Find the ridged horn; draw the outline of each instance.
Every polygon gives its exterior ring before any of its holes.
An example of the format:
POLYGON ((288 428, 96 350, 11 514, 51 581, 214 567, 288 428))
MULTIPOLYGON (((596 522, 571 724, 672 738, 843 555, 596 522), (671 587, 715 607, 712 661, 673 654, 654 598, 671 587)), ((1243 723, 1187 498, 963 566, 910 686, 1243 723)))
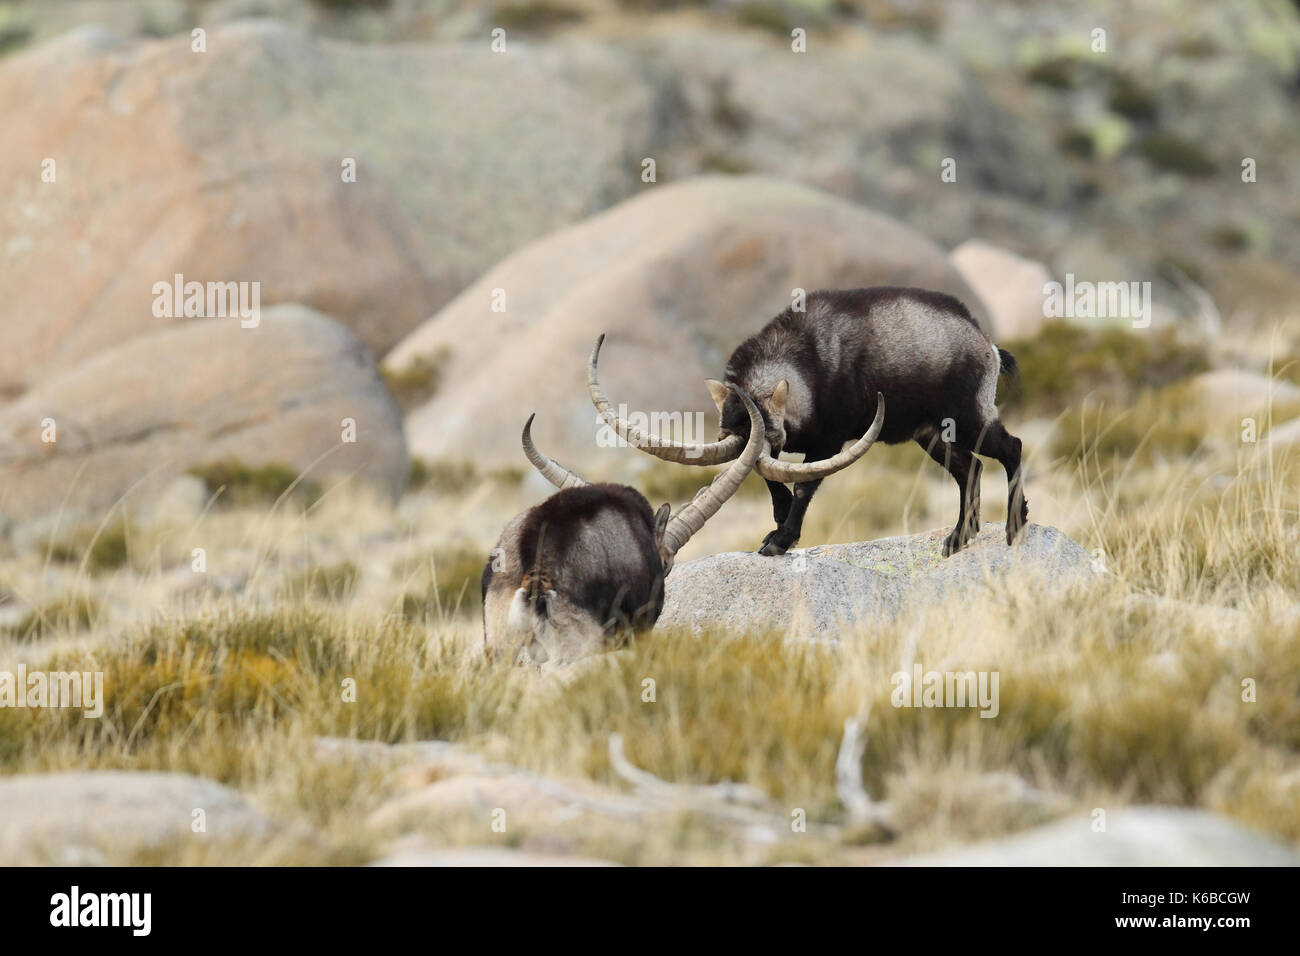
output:
POLYGON ((737 490, 745 478, 754 467, 765 444, 765 428, 762 416, 753 400, 741 388, 730 386, 744 403, 750 417, 751 429, 748 440, 739 456, 689 503, 670 519, 664 534, 663 548, 670 560, 703 526, 737 490))
POLYGON ((560 465, 539 451, 532 440, 531 427, 536 413, 532 413, 526 423, 522 432, 522 447, 527 458, 539 473, 559 489, 579 487, 589 484, 584 479, 560 465))
POLYGON ((763 450, 756 464, 756 469, 765 479, 781 483, 794 483, 818 480, 844 468, 861 458, 877 440, 883 425, 885 406, 883 395, 878 392, 878 402, 875 417, 869 429, 850 447, 829 458, 816 461, 799 463, 782 461, 771 456, 769 446, 765 441, 763 450))
POLYGON ((694 465, 716 465, 735 459, 746 445, 742 436, 733 435, 712 443, 684 443, 645 434, 621 418, 603 391, 598 378, 598 358, 605 336, 602 332, 590 354, 588 366, 588 387, 591 398, 603 421, 617 433, 624 441, 657 458, 672 462, 694 465))

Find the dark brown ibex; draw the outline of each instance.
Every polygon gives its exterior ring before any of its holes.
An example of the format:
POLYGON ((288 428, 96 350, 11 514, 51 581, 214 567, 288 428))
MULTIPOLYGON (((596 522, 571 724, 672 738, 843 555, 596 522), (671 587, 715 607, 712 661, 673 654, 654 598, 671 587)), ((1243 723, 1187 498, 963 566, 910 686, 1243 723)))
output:
POLYGON ((588 387, 600 416, 626 440, 660 459, 711 466, 737 457, 743 444, 744 411, 729 389, 732 385, 754 397, 763 411, 766 445, 755 467, 768 483, 777 528, 765 537, 759 553, 781 555, 798 541, 807 508, 824 474, 808 460, 842 458, 841 447, 872 423, 868 434, 890 444, 913 440, 954 477, 960 493, 958 522, 943 546, 945 556, 960 550, 979 527, 980 454, 1002 463, 1008 476, 1007 542, 1015 541, 1029 517, 1021 479, 1021 442, 1001 424, 995 402, 998 376, 1017 372, 1015 358, 992 343, 962 303, 951 295, 911 288, 875 287, 859 290, 810 292, 804 311, 786 310, 735 349, 725 367, 725 383, 708 382, 721 418, 720 440, 705 444, 680 443, 644 436, 620 417, 603 392, 597 374, 600 339, 589 360, 588 387), (804 465, 778 461, 781 451, 805 453, 804 465), (888 422, 881 428, 884 395, 891 405, 888 422))
POLYGON ((763 438, 763 419, 754 401, 739 391, 736 398, 751 423, 746 437, 741 438, 731 465, 674 515, 667 503, 654 512, 644 495, 626 485, 587 482, 538 451, 531 438, 532 415, 521 433, 525 455, 539 472, 561 490, 512 520, 505 528, 482 576, 485 645, 489 653, 542 662, 565 663, 595 651, 620 635, 651 629, 663 607, 663 582, 679 550, 735 492, 760 456, 763 438))

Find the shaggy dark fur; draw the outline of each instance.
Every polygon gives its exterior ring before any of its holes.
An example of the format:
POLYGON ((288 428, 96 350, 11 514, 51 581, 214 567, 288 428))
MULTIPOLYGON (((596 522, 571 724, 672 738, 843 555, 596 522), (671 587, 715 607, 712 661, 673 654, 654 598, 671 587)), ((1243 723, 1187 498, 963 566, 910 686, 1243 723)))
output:
MULTIPOLYGON (((633 488, 616 484, 599 483, 559 491, 527 512, 519 529, 517 551, 524 566, 520 580, 509 582, 511 590, 524 586, 534 611, 545 618, 549 612, 547 591, 555 591, 556 600, 587 610, 610 631, 622 629, 643 630, 652 627, 662 611, 664 570, 655 538, 656 515, 645 497, 633 488)), ((485 600, 494 575, 490 560, 482 572, 482 593, 485 600)))
MULTIPOLYGON (((980 464, 975 453, 997 459, 1008 472, 1008 544, 1027 522, 1027 506, 1020 487, 1021 443, 1003 427, 991 405, 998 369, 991 344, 962 301, 946 294, 913 288, 875 287, 865 289, 809 293, 803 313, 788 309, 736 349, 727 364, 725 377, 759 398, 771 394, 775 376, 801 380, 810 392, 808 406, 787 413, 783 446, 766 405, 762 406, 774 452, 805 453, 807 461, 831 456, 865 431, 874 418, 877 392, 885 396, 886 412, 880 439, 889 445, 914 440, 953 475, 960 489, 959 521, 945 544, 945 555, 961 549, 978 526, 980 464), (951 421, 951 443, 943 441, 945 419, 951 421)), ((799 540, 804 515, 819 482, 799 483, 793 489, 768 481, 777 528, 764 540, 761 554, 782 554, 799 540)), ((747 426, 744 407, 732 395, 722 409, 723 434, 743 434, 747 426)), ((1002 373, 1015 374, 1016 364, 1010 353, 997 348, 1002 373)))

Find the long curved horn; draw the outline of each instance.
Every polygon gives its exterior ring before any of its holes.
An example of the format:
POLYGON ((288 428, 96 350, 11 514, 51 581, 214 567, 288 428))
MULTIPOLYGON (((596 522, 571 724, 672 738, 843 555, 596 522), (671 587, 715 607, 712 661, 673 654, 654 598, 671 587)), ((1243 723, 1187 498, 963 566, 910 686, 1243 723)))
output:
POLYGON ((588 369, 588 387, 591 398, 602 419, 626 442, 655 457, 672 462, 695 465, 715 465, 736 459, 745 444, 741 436, 733 435, 716 442, 704 444, 678 442, 643 433, 620 417, 605 394, 599 382, 597 367, 599 353, 605 337, 602 332, 589 358, 588 369))
POLYGON ((589 484, 584 479, 560 465, 539 451, 533 442, 531 435, 531 427, 536 413, 532 413, 526 423, 522 433, 522 444, 525 455, 533 466, 549 481, 558 488, 563 489, 583 486, 589 484))
POLYGON ((771 456, 770 447, 766 442, 755 468, 765 479, 781 483, 794 483, 818 480, 846 467, 860 458, 867 452, 878 437, 883 425, 885 406, 883 395, 878 392, 878 402, 875 417, 867 432, 850 447, 829 458, 810 462, 797 463, 782 461, 771 456))
POLYGON ((740 455, 706 487, 702 488, 692 501, 671 517, 664 533, 663 547, 671 567, 671 559, 739 487, 756 463, 765 443, 765 428, 762 416, 753 400, 741 389, 731 386, 745 405, 750 417, 751 429, 748 441, 740 455))

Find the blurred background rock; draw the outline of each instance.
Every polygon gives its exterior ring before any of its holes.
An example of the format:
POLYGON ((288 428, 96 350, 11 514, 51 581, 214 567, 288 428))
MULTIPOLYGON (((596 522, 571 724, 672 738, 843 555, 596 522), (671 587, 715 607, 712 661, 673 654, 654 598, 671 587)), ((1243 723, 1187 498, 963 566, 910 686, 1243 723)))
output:
MULTIPOLYGON (((1027 274, 1011 258, 976 258, 974 268, 1004 319, 998 335, 1018 337, 1036 303, 1023 276, 1073 274, 1078 280, 1154 282, 1158 321, 1225 325, 1246 337, 1293 316, 1300 285, 1300 169, 1294 161, 1300 86, 1300 10, 1283 0, 1217 5, 1140 0, 1070 4, 904 0, 766 0, 700 3, 647 0, 140 0, 0 0, 0 102, 5 106, 6 148, 0 158, 4 351, 0 359, 0 392, 12 397, 52 374, 159 326, 142 304, 149 284, 179 271, 194 280, 248 278, 262 282, 264 302, 300 302, 343 322, 379 359, 488 269, 525 244, 624 201, 700 174, 761 174, 802 184, 894 218, 949 249, 975 238, 1031 260, 1027 274), (44 156, 59 161, 59 188, 50 190, 33 171, 44 156), (506 29, 508 56, 488 50, 493 28, 506 29), (205 28, 207 53, 191 54, 189 30, 205 28), (939 163, 955 158, 957 183, 940 183, 939 163), (791 29, 807 31, 807 53, 790 52, 791 29), (342 158, 357 160, 357 182, 340 182, 342 158), (656 159, 657 184, 641 182, 642 158, 656 159), (1243 159, 1258 163, 1258 182, 1242 183, 1243 159), (1105 53, 1092 52, 1091 31, 1105 29, 1105 53)), ((733 316, 691 315, 686 288, 658 304, 688 326, 715 320, 753 329, 781 308, 785 296, 756 296, 733 316)), ((849 276, 810 269, 804 280, 853 284, 849 276)), ((782 252, 750 246, 756 272, 782 252)), ((705 357, 713 365, 726 344, 717 341, 705 357)), ((435 359, 455 370, 455 353, 435 359)))

